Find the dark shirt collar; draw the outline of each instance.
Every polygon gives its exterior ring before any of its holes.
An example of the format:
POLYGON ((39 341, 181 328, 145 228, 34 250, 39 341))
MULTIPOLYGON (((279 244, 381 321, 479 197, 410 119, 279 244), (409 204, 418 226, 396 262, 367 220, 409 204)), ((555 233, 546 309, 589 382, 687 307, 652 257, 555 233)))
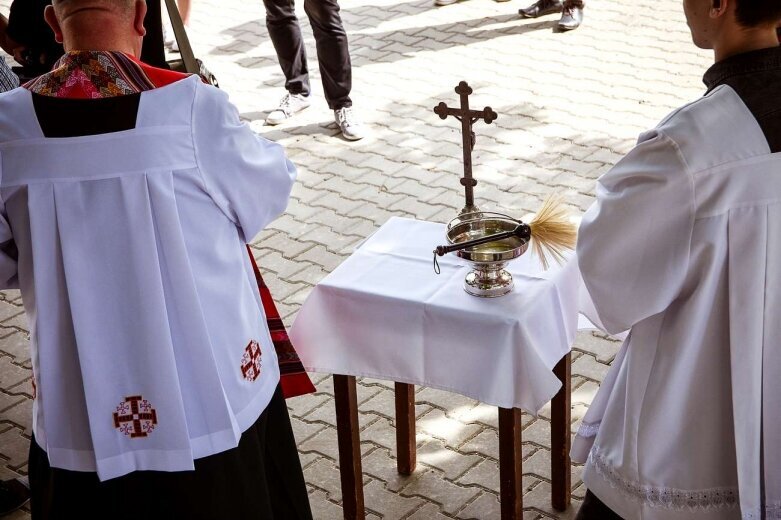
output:
POLYGON ((745 74, 781 69, 781 47, 773 47, 744 53, 732 56, 717 63, 710 67, 703 77, 703 80, 709 91, 726 82, 733 77, 745 74))

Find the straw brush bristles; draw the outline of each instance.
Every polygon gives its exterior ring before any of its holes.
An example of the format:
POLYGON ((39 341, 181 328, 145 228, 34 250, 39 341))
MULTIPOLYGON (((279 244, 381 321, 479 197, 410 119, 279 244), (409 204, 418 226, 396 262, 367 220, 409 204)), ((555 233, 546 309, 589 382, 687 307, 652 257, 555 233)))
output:
POLYGON ((574 249, 577 241, 577 226, 571 220, 561 196, 552 194, 545 202, 530 223, 531 233, 531 243, 534 253, 541 261, 543 268, 547 270, 549 266, 548 255, 561 264, 564 260, 564 254, 574 249))

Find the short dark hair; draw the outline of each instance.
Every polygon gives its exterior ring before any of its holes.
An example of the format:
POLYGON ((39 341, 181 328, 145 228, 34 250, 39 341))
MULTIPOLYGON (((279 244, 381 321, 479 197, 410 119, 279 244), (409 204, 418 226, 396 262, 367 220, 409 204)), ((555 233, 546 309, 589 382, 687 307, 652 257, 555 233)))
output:
POLYGON ((781 21, 781 1, 777 0, 736 0, 736 13, 737 21, 742 25, 746 27, 754 27, 776 23, 781 21))

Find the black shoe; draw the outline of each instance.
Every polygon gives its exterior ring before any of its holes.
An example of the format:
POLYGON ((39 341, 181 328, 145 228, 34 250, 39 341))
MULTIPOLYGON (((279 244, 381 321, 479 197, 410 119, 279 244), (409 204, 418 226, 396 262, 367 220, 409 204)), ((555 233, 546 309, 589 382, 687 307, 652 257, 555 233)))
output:
POLYGON ((581 25, 584 16, 582 7, 570 7, 564 9, 560 20, 557 25, 558 29, 561 31, 570 31, 576 29, 581 25))
POLYGON ((30 499, 30 493, 27 487, 16 479, 0 481, 0 517, 8 514, 22 507, 30 499))
POLYGON ((561 0, 540 0, 525 8, 519 9, 520 16, 524 18, 533 18, 561 12, 562 8, 562 4, 561 0))

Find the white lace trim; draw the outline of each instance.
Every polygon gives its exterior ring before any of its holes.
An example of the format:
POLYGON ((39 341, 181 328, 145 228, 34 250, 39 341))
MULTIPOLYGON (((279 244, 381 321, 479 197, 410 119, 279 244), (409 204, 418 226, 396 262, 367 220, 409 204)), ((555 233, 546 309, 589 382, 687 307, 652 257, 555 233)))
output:
MULTIPOLYGON (((600 456, 595 446, 589 454, 588 464, 592 466, 600 476, 608 482, 613 488, 617 489, 630 499, 641 502, 651 507, 676 510, 707 511, 733 508, 739 504, 737 487, 714 488, 701 490, 687 490, 664 487, 655 487, 641 484, 623 478, 616 469, 600 456)), ((748 516, 744 516, 744 520, 752 520, 759 517, 748 516)), ((768 518, 777 518, 772 516, 768 518)))
POLYGON ((600 429, 601 421, 594 423, 590 423, 582 422, 578 429, 577 434, 578 436, 586 438, 595 437, 600 429))

